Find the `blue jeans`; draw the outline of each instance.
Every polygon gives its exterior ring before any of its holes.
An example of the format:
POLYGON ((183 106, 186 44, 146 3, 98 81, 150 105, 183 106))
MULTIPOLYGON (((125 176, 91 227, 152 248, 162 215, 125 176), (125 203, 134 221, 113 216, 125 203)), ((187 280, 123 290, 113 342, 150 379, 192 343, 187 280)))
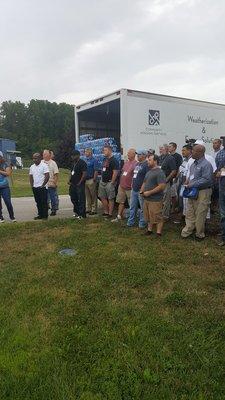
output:
POLYGON ((3 218, 2 211, 2 199, 3 199, 7 208, 9 215, 9 216, 11 220, 14 219, 14 214, 13 207, 11 201, 11 195, 9 186, 4 188, 0 188, 0 216, 1 220, 3 218))
POLYGON ((142 196, 141 196, 139 192, 137 192, 132 189, 131 193, 130 202, 130 215, 128 219, 127 224, 128 226, 132 226, 135 225, 136 218, 138 210, 139 205, 140 205, 139 216, 139 227, 142 228, 146 227, 146 221, 144 220, 143 211, 143 205, 144 201, 142 196))
POLYGON ((48 187, 48 201, 52 202, 51 203, 51 210, 54 211, 58 210, 59 206, 59 201, 58 197, 57 188, 53 187, 48 187))
POLYGON ((221 221, 222 237, 225 242, 225 191, 220 190, 219 193, 219 201, 220 213, 221 221))

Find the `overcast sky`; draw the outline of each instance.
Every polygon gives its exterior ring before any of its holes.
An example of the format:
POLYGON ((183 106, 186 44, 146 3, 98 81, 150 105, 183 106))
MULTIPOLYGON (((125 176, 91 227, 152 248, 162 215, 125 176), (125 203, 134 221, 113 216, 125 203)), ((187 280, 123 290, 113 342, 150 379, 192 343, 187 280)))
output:
POLYGON ((1 56, 0 83, 0 102, 6 100, 18 100, 26 102, 33 98, 76 104, 121 88, 135 89, 225 103, 225 0, 65 0, 0 0, 0 52, 1 56))

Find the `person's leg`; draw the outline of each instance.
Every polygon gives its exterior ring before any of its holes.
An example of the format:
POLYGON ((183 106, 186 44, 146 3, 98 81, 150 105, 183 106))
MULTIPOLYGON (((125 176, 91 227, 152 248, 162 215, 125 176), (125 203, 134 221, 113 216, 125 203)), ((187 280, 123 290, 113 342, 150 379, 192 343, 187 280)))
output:
POLYGON ((11 196, 10 189, 8 186, 7 188, 3 188, 2 191, 2 197, 4 201, 8 211, 10 219, 13 220, 15 219, 14 214, 13 205, 12 207, 11 196))
POLYGON ((106 183, 104 183, 101 181, 100 180, 98 191, 98 196, 100 199, 102 203, 104 214, 107 215, 109 214, 109 206, 107 193, 106 188, 106 183))
POLYGON ((101 198, 101 201, 103 206, 104 214, 109 214, 109 203, 107 198, 101 198))
POLYGON ((56 188, 50 187, 49 187, 47 191, 48 193, 49 198, 50 197, 51 206, 51 210, 53 213, 57 213, 56 212, 58 208, 57 203, 56 188))
POLYGON ((138 202, 139 204, 138 197, 138 192, 136 192, 133 190, 131 190, 130 203, 130 214, 127 223, 128 226, 133 226, 135 223, 136 215, 138 207, 138 202))
POLYGON ((109 216, 112 216, 113 214, 114 207, 115 201, 115 186, 110 182, 108 183, 107 184, 106 189, 107 193, 109 208, 109 216))
POLYGON ((150 204, 148 203, 151 203, 146 200, 144 200, 143 205, 143 210, 144 220, 146 221, 147 225, 147 232, 150 232, 150 234, 153 230, 153 223, 152 225, 151 220, 149 212, 149 208, 150 204))
POLYGON ((163 204, 163 216, 165 219, 169 219, 170 215, 171 205, 171 188, 170 183, 167 183, 164 193, 163 204))
POLYGON ((39 188, 37 188, 33 187, 33 193, 37 208, 38 212, 38 217, 42 218, 41 217, 42 209, 40 205, 40 199, 39 192, 39 188))
POLYGON ((70 196, 72 204, 73 204, 73 212, 78 215, 79 215, 78 199, 76 187, 71 185, 69 191, 70 196))
POLYGON ((109 208, 109 216, 112 216, 114 208, 115 201, 113 200, 115 199, 110 199, 112 200, 108 200, 109 208))
POLYGON ((171 200, 172 210, 171 208, 172 213, 175 213, 178 203, 178 197, 177 186, 177 182, 174 182, 171 187, 171 200))
POLYGON ((92 200, 90 186, 90 181, 92 180, 87 180, 85 183, 85 188, 86 204, 86 209, 88 213, 92 211, 92 200))
POLYGON ((0 220, 3 221, 4 221, 3 215, 2 212, 2 199, 1 195, 2 189, 0 189, 0 220))
POLYGON ((138 198, 140 206, 139 221, 139 228, 145 228, 147 224, 146 223, 144 216, 143 210, 144 200, 143 196, 139 193, 138 194, 138 198))
POLYGON ((44 188, 40 188, 40 198, 41 214, 41 218, 47 219, 48 217, 48 193, 47 189, 43 187, 44 188))
POLYGON ((77 187, 78 202, 78 206, 79 210, 78 215, 84 218, 86 218, 86 206, 85 189, 85 184, 81 184, 81 185, 77 187))
POLYGON ((154 220, 156 223, 157 234, 160 235, 162 234, 163 224, 164 226, 164 221, 162 213, 163 207, 163 203, 160 201, 155 203, 155 216, 154 220))
POLYGON ((193 232, 195 228, 195 220, 196 222, 195 213, 195 204, 196 200, 190 199, 188 199, 187 203, 187 207, 186 211, 185 220, 186 225, 185 226, 182 230, 181 235, 184 239, 185 238, 191 235, 193 232))
POLYGON ((220 211, 221 225, 222 235, 222 239, 225 243, 225 191, 221 191, 220 189, 219 194, 219 205, 220 211))
POLYGON ((97 213, 97 193, 96 186, 97 188, 96 181, 95 183, 93 179, 92 179, 90 184, 89 187, 91 199, 91 212, 93 213, 97 213))
POLYGON ((122 219, 125 207, 124 204, 126 200, 126 194, 124 189, 119 185, 118 190, 118 192, 116 198, 116 203, 118 203, 119 204, 118 209, 118 211, 116 219, 111 222, 114 222, 122 219))
POLYGON ((196 229, 196 237, 201 239, 205 237, 205 227, 206 219, 209 208, 211 201, 211 199, 212 189, 203 189, 205 190, 200 190, 196 205, 197 205, 196 210, 196 221, 195 225, 196 229))

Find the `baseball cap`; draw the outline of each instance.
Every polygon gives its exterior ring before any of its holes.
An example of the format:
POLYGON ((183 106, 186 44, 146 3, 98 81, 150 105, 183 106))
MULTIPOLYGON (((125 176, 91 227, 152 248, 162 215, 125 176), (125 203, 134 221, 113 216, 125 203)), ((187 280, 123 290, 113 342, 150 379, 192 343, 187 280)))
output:
POLYGON ((151 154, 155 154, 155 150, 151 148, 149 150, 148 148, 148 153, 151 154))
POLYGON ((147 157, 147 152, 148 154, 147 150, 144 150, 143 149, 136 151, 136 154, 139 155, 146 155, 147 157))
POLYGON ((196 144, 200 145, 203 145, 204 147, 204 143, 203 140, 197 139, 199 140, 196 140, 194 144, 198 145, 196 144))
POLYGON ((3 154, 1 150, 0 153, 0 157, 3 157, 3 154))

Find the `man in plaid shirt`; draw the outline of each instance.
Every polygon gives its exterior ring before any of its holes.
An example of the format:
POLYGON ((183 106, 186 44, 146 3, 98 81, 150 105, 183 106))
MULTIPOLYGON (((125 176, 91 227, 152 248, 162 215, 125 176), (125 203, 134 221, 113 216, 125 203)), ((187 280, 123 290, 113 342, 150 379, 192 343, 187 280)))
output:
MULTIPOLYGON (((216 162, 217 170, 217 176, 219 179, 219 198, 220 214, 221 220, 222 236, 222 240, 219 244, 219 246, 224 246, 225 244, 225 149, 223 148, 217 153, 215 161, 216 162)), ((223 140, 223 145, 225 145, 225 137, 223 140)))

